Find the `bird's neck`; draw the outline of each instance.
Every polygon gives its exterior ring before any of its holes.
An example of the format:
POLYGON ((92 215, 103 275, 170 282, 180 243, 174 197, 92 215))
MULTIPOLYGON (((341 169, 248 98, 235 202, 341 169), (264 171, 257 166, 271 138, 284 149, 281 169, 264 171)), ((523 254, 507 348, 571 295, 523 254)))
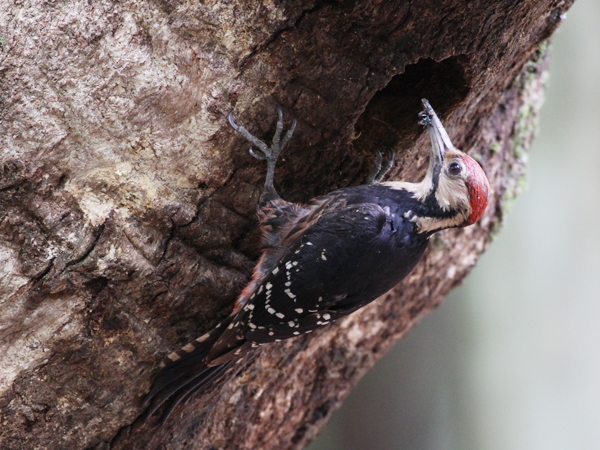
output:
POLYGON ((416 183, 406 182, 391 182, 381 183, 385 186, 392 189, 405 191, 415 199, 420 207, 409 210, 405 212, 405 218, 413 222, 417 225, 418 232, 422 234, 426 233, 429 234, 443 229, 461 226, 465 223, 469 215, 468 205, 463 204, 465 199, 459 198, 452 192, 445 192, 443 184, 442 187, 429 171, 427 175, 421 182, 416 183))

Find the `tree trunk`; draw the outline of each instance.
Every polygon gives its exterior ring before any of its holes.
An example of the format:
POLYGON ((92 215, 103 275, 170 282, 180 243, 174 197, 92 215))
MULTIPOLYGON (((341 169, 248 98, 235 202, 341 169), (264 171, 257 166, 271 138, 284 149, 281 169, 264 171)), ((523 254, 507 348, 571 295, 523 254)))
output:
POLYGON ((316 435, 332 411, 370 366, 423 315, 433 310, 467 273, 498 230, 506 206, 517 193, 540 102, 547 63, 546 42, 573 0, 319 1, 252 2, 216 0, 92 1, 0 1, 0 370, 1 448, 6 449, 179 449, 301 449, 316 435), (278 167, 275 183, 284 199, 301 202, 334 189, 362 182, 369 172, 377 150, 396 149, 397 160, 389 179, 419 180, 428 161, 428 143, 416 121, 423 96, 436 108, 456 145, 481 161, 493 188, 493 200, 483 220, 470 228, 441 232, 433 238, 425 258, 403 283, 383 298, 327 329, 273 345, 248 358, 214 389, 180 407, 163 427, 154 419, 135 422, 162 356, 204 333, 229 313, 259 254, 255 210, 266 167, 247 155, 248 144, 227 125, 229 111, 258 137, 273 133, 277 106, 299 121, 296 134, 278 167))

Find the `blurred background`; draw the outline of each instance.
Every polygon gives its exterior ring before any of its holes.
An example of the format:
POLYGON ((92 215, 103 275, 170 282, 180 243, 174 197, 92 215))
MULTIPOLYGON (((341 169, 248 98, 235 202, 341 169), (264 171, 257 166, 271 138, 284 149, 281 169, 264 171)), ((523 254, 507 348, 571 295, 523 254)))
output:
POLYGON ((528 186, 515 203, 499 236, 461 287, 457 288, 435 313, 428 316, 388 353, 354 390, 309 450, 596 450, 600 447, 600 173, 600 1, 577 0, 553 40, 550 77, 540 123, 540 132, 530 153, 528 186))

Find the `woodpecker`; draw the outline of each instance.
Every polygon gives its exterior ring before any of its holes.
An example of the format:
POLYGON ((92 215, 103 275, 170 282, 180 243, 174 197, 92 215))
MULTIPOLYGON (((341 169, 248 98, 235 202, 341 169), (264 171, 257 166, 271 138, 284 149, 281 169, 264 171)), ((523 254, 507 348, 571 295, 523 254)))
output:
POLYGON ((272 144, 268 145, 251 134, 229 114, 230 125, 256 148, 250 147, 250 155, 267 163, 266 181, 258 209, 258 218, 263 234, 263 249, 251 280, 240 295, 230 316, 210 331, 167 357, 165 364, 144 402, 151 405, 145 413, 148 418, 165 402, 169 404, 163 417, 165 421, 176 405, 213 384, 230 365, 258 346, 305 334, 329 324, 363 307, 392 288, 410 273, 421 258, 433 233, 447 228, 468 226, 479 220, 487 207, 490 187, 484 171, 474 159, 455 148, 437 115, 427 100, 423 99, 424 111, 419 114, 419 123, 427 129, 431 140, 431 153, 428 171, 420 183, 393 181, 379 183, 394 161, 391 156, 383 167, 380 152, 367 184, 339 189, 302 205, 287 202, 279 196, 273 185, 276 160, 289 141, 296 126, 296 120, 282 138, 284 124, 282 112, 278 109, 278 120, 272 144))

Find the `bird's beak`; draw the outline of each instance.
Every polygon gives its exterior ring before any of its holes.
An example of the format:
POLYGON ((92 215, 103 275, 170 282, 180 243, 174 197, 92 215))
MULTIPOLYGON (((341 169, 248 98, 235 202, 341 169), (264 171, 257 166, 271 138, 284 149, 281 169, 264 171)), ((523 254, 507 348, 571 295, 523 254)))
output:
POLYGON ((432 166, 441 166, 443 162, 446 152, 450 149, 456 149, 450 139, 439 118, 429 103, 427 99, 421 99, 426 111, 424 111, 419 114, 419 123, 427 128, 430 136, 432 148, 432 166))

